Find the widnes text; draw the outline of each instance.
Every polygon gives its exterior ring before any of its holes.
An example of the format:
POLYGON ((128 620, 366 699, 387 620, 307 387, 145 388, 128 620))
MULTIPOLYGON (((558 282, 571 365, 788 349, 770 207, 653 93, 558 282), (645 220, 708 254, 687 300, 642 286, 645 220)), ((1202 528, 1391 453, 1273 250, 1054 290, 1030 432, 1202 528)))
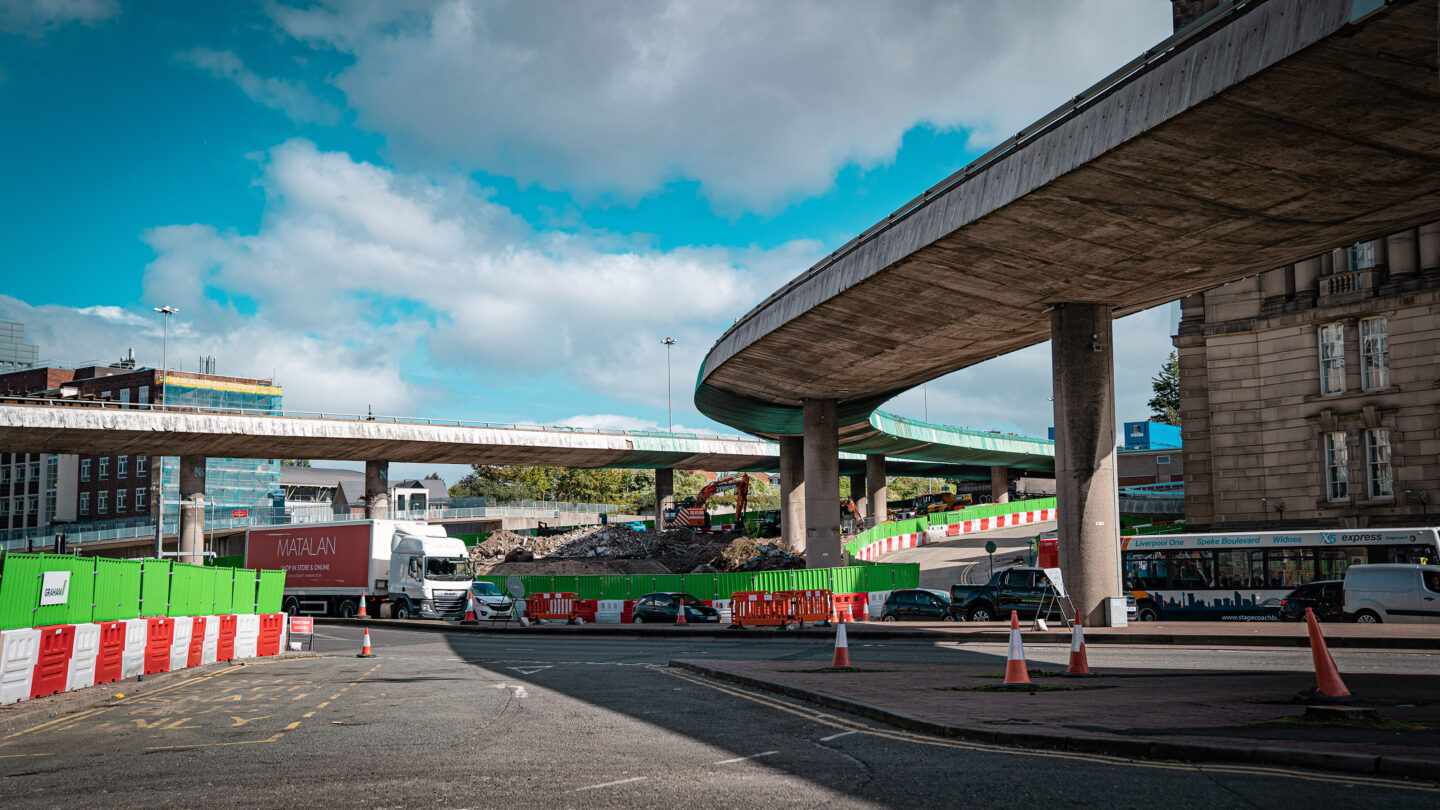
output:
POLYGON ((277 539, 276 557, 332 555, 336 555, 336 541, 335 537, 303 537, 283 538, 277 539))

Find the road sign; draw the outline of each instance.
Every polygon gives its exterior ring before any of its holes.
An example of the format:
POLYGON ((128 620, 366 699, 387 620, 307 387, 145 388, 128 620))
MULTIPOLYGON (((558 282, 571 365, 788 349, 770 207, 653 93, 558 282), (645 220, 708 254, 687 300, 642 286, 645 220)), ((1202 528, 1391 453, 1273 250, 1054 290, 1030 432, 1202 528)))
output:
POLYGON ((986 553, 993 554, 997 549, 997 547, 993 540, 991 540, 986 542, 984 549, 988 552, 986 553))
POLYGON ((313 634, 313 618, 309 617, 297 617, 290 618, 290 632, 293 634, 313 634))

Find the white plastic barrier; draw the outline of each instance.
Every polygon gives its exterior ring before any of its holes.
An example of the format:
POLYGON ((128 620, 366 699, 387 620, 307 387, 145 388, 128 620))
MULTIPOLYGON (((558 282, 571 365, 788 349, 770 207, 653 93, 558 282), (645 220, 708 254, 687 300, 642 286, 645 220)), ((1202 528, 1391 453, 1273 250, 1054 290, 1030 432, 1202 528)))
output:
POLYGON ((720 615, 720 623, 725 624, 729 624, 732 619, 732 611, 731 604, 732 600, 728 599, 711 600, 711 606, 715 608, 720 615))
POLYGON ((122 659, 122 678, 136 677, 143 674, 145 653, 148 631, 148 622, 146 618, 125 620, 125 644, 122 659))
POLYGON ((889 596, 892 591, 871 591, 868 595, 868 610, 870 621, 879 621, 883 615, 884 605, 889 596))
POLYGON ((68 692, 95 685, 97 663, 101 630, 101 625, 93 623, 75 625, 72 653, 69 664, 66 688, 68 692))
POLYGON ((624 610, 624 600, 597 600, 596 624, 617 624, 621 623, 624 610))
POLYGON ((234 649, 234 659, 257 657, 259 622, 259 616, 255 614, 237 614, 234 649))
POLYGON ((187 668, 189 649, 192 636, 193 621, 192 617, 175 617, 170 655, 170 671, 187 668))
POLYGON ((40 630, 33 628, 0 631, 0 705, 13 703, 30 698, 34 668, 37 661, 40 637, 40 630))
POLYGON ((217 662, 220 616, 208 616, 205 623, 201 660, 202 665, 217 662))

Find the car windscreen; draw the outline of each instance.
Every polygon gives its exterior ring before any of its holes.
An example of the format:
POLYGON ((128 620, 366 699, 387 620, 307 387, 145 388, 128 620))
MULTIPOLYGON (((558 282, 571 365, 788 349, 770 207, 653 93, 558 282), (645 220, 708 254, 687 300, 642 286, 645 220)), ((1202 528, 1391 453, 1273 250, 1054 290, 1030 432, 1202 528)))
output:
POLYGON ((678 595, 673 598, 681 601, 686 607, 704 607, 703 603, 691 596, 687 595, 678 595))
POLYGON ((426 557, 425 562, 425 579, 451 581, 461 581, 470 579, 469 562, 467 558, 442 558, 426 557))
POLYGON ((504 595, 498 586, 490 582, 478 581, 472 584, 472 592, 478 596, 492 596, 499 597, 504 595))

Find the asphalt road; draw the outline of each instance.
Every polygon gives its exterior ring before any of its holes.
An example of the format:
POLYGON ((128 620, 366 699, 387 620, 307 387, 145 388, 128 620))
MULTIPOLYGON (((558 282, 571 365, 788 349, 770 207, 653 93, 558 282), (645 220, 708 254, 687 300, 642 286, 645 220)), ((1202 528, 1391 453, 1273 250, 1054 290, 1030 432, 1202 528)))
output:
POLYGON ((989 581, 989 557, 984 547, 987 541, 994 541, 998 549, 993 556, 996 569, 1011 564, 1016 555, 1029 553, 1029 539, 1042 532, 1055 530, 1057 523, 1050 521, 966 535, 952 540, 899 551, 884 555, 876 562, 889 563, 920 563, 920 587, 947 590, 953 584, 977 584, 989 581))
MULTIPOLYGON (((1108 807, 1151 807, 1157 802, 1206 807, 1435 807, 1437 785, 1243 765, 1192 765, 1002 748, 918 735, 658 666, 673 658, 752 658, 825 662, 831 651, 822 642, 515 638, 378 629, 371 632, 378 658, 357 660, 358 630, 322 627, 316 657, 256 661, 244 666, 222 666, 185 680, 163 681, 141 694, 0 733, 0 801, 4 806, 117 807, 168 805, 255 806, 336 804, 342 806, 609 806, 784 807, 805 805, 956 806, 1103 804, 1108 807)), ((854 646, 862 660, 953 660, 952 656, 996 656, 992 650, 910 642, 854 646)), ((1434 669, 1434 658, 1369 652, 1398 666, 1434 669)), ((1224 659, 1265 666, 1252 649, 1224 659)), ((1206 651, 1212 669, 1222 661, 1206 651)))

